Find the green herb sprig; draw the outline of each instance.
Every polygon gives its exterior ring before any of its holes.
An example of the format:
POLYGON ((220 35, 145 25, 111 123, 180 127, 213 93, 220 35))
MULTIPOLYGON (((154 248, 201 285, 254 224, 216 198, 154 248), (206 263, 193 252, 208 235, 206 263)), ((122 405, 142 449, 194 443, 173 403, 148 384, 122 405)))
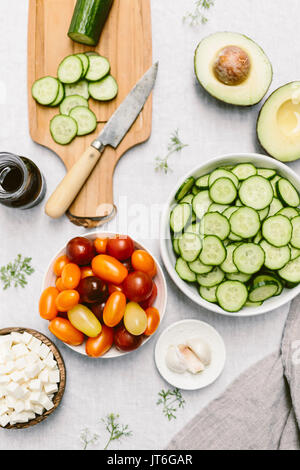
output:
POLYGON ((163 407, 163 413, 168 419, 170 421, 177 418, 176 413, 180 408, 184 408, 185 402, 179 389, 175 388, 176 389, 169 389, 166 391, 163 389, 158 393, 159 399, 157 402, 157 406, 162 405, 163 407))
POLYGON ((0 279, 3 284, 3 289, 5 290, 11 287, 15 287, 15 288, 19 287, 19 286, 23 288, 27 285, 27 281, 26 276, 33 274, 34 270, 31 265, 32 258, 27 257, 23 258, 21 254, 19 254, 14 261, 7 264, 8 265, 0 267, 0 279))
POLYGON ((132 433, 129 429, 128 425, 123 425, 118 422, 119 418, 119 416, 120 415, 111 413, 104 419, 102 419, 102 421, 105 425, 106 429, 109 434, 109 438, 104 450, 107 450, 112 441, 119 440, 125 437, 129 437, 133 434, 132 433))
POLYGON ((183 148, 189 146, 186 144, 182 143, 182 142, 179 136, 179 130, 177 129, 171 134, 170 141, 168 145, 168 151, 167 155, 163 158, 159 157, 156 157, 156 168, 155 166, 156 171, 163 171, 167 175, 168 171, 172 171, 168 163, 170 156, 181 151, 183 148))
POLYGON ((183 18, 183 22, 187 22, 192 26, 196 26, 198 25, 207 23, 208 19, 206 15, 206 11, 208 11, 213 5, 214 7, 214 0, 195 0, 195 7, 193 12, 190 12, 186 14, 183 18))
POLYGON ((88 428, 86 428, 81 431, 80 438, 81 441, 83 446, 83 450, 87 450, 88 446, 90 445, 94 445, 98 442, 99 438, 99 435, 91 432, 88 428))

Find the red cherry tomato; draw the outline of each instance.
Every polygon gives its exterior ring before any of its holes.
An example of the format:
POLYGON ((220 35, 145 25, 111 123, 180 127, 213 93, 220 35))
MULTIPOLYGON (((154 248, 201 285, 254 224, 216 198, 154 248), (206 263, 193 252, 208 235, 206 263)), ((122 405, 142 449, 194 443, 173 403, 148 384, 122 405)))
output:
POLYGON ((155 268, 155 264, 154 260, 151 255, 144 250, 137 250, 132 254, 131 261, 133 267, 136 271, 140 271, 148 273, 148 274, 153 272, 155 268))
POLYGON ((66 253, 67 251, 67 256, 71 262, 76 264, 80 266, 89 265, 92 259, 95 254, 95 250, 94 245, 92 241, 84 237, 77 237, 71 240, 70 240, 67 246, 66 253))
POLYGON ((84 334, 79 331, 73 327, 69 320, 59 317, 54 318, 49 324, 49 329, 52 334, 62 341, 70 345, 77 346, 81 345, 84 340, 84 334))
POLYGON ((139 303, 144 301, 150 297, 152 293, 153 289, 153 284, 152 280, 148 274, 140 271, 136 271, 129 274, 125 280, 123 284, 124 293, 129 300, 139 303))
POLYGON ((89 266, 85 266, 87 267, 82 267, 80 268, 81 274, 81 279, 85 279, 85 278, 94 276, 94 274, 91 267, 89 266))
POLYGON ((66 255, 63 255, 56 259, 55 263, 54 264, 53 270, 57 277, 60 277, 62 273, 62 271, 66 264, 70 263, 70 261, 66 255))
POLYGON ((155 308, 151 307, 146 310, 147 320, 147 328, 145 332, 144 331, 144 335, 149 336, 151 336, 157 329, 160 323, 160 316, 159 311, 155 308))
POLYGON ((79 293, 75 290, 65 290, 59 294, 56 299, 56 306, 59 312, 66 312, 71 309, 76 305, 79 303, 80 298, 79 293))
POLYGON ((106 303, 106 301, 99 303, 90 305, 90 307, 95 316, 99 319, 100 323, 103 324, 103 313, 106 303))
POLYGON ((122 263, 126 268, 128 270, 128 274, 129 273, 134 271, 134 269, 131 263, 131 259, 129 259, 122 262, 122 263))
POLYGON ((97 238, 94 242, 94 246, 98 254, 104 254, 106 253, 108 240, 107 238, 103 239, 101 238, 97 238))
POLYGON ((131 238, 127 236, 127 237, 118 235, 114 238, 109 239, 108 241, 107 248, 107 254, 121 261, 124 261, 131 257, 132 254, 134 250, 134 244, 131 238))
POLYGON ((100 357, 104 355, 112 347, 114 340, 114 332, 113 328, 110 328, 103 324, 102 328, 102 332, 95 338, 88 338, 86 345, 86 353, 91 357, 100 357))
POLYGON ((76 264, 70 263, 63 268, 62 275, 62 283, 64 286, 66 290, 72 290, 77 288, 79 284, 81 277, 81 273, 80 269, 76 264))
POLYGON ((80 295, 81 301, 85 303, 98 303, 102 301, 107 298, 108 290, 107 286, 102 280, 95 276, 91 276, 93 277, 88 277, 81 280, 77 288, 80 295))
POLYGON ((113 294, 115 292, 123 292, 123 288, 122 285, 118 285, 110 284, 109 283, 108 288, 109 295, 113 294))
POLYGON ((124 281, 128 274, 127 269, 119 261, 112 257, 107 255, 98 255, 93 259, 92 263, 92 267, 94 274, 101 279, 110 283, 119 285, 124 281))
POLYGON ((126 299, 125 295, 121 292, 114 292, 109 298, 106 303, 103 313, 103 320, 105 324, 110 327, 114 327, 118 325, 121 321, 123 319, 126 307, 126 299))
POLYGON ((119 350, 128 352, 136 349, 141 345, 142 341, 142 336, 135 336, 133 335, 128 332, 123 324, 122 324, 116 329, 115 333, 114 338, 115 345, 119 350))
POLYGON ((151 296, 143 302, 140 302, 140 306, 145 310, 153 306, 154 303, 157 297, 157 293, 158 293, 157 287, 154 281, 153 284, 153 288, 151 296))
POLYGON ((60 277, 58 277, 56 281, 56 288, 61 292, 65 290, 65 288, 62 282, 62 278, 60 277))
POLYGON ((44 319, 48 320, 52 320, 57 316, 58 312, 58 310, 56 306, 56 298, 57 298, 59 294, 59 290, 54 287, 50 287, 46 289, 42 293, 39 304, 39 308, 40 316, 44 319))

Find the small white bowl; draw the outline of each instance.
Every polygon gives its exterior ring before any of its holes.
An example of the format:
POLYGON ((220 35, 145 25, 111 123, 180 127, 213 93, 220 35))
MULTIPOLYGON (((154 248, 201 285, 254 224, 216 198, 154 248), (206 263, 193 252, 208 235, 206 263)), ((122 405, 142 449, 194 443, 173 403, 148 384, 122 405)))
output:
POLYGON ((223 339, 215 329, 207 323, 197 320, 190 319, 177 322, 168 327, 160 336, 157 342, 155 350, 155 360, 157 368, 164 379, 173 386, 185 390, 196 390, 206 387, 214 382, 220 375, 224 369, 226 358, 226 351, 223 339), (175 373, 168 368, 166 364, 166 355, 169 347, 172 345, 184 344, 186 340, 198 337, 207 343, 211 350, 211 362, 202 373, 193 375, 189 371, 182 374, 175 373))
MULTIPOLYGON (((166 281, 162 270, 158 262, 151 252, 139 242, 133 240, 136 249, 141 249, 147 251, 152 256, 156 263, 157 269, 157 274, 154 280, 157 286, 158 294, 153 306, 157 308, 160 314, 161 323, 165 314, 167 302, 167 290, 166 281)), ((43 290, 51 286, 55 286, 56 277, 53 271, 53 267, 56 259, 66 253, 66 243, 51 260, 46 272, 43 282, 42 290, 43 290)), ((120 352, 114 345, 106 354, 97 359, 105 359, 118 357, 126 355, 136 351, 141 348, 127 352, 120 352)), ((107 238, 116 236, 116 233, 101 231, 103 232, 95 232, 97 231, 83 235, 79 235, 94 241, 97 238, 107 238)), ((65 343, 68 347, 81 354, 90 357, 86 354, 85 343, 80 346, 72 346, 65 343)), ((140 347, 147 343, 154 335, 153 335, 144 339, 140 347)))
POLYGON ((253 316, 263 314, 280 307, 289 302, 300 293, 300 284, 292 289, 284 289, 279 296, 271 298, 258 307, 245 307, 240 311, 236 313, 227 312, 217 305, 203 300, 194 286, 188 284, 179 277, 175 270, 176 258, 174 254, 170 237, 170 229, 169 220, 171 207, 175 204, 175 195, 178 189, 181 185, 188 177, 192 176, 196 178, 211 172, 217 168, 227 165, 234 165, 244 162, 250 162, 259 167, 273 169, 291 182, 300 193, 300 179, 297 174, 286 165, 270 157, 253 153, 244 153, 242 154, 230 154, 214 158, 190 171, 178 182, 168 198, 165 209, 162 215, 161 223, 160 242, 161 255, 166 268, 170 276, 180 290, 193 301, 200 306, 219 314, 231 316, 253 316))

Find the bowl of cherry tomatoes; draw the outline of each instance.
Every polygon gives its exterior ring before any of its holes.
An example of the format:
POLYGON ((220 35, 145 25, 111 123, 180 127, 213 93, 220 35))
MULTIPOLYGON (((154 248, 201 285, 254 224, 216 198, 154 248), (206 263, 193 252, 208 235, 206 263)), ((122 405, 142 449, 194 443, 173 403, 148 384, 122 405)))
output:
POLYGON ((126 235, 120 235, 108 232, 93 232, 86 235, 73 238, 57 253, 50 263, 43 282, 43 288, 39 303, 39 312, 41 317, 49 322, 49 330, 56 337, 78 353, 95 358, 110 358, 122 356, 136 350, 145 344, 157 330, 165 313, 167 300, 167 290, 165 278, 162 269, 154 257, 146 248, 126 235))

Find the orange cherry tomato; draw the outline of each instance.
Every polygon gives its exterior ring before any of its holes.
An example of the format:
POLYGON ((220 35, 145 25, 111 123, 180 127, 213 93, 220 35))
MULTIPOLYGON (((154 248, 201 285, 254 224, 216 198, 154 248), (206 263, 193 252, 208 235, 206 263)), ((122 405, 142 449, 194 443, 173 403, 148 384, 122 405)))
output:
POLYGON ((103 313, 103 320, 106 326, 113 327, 119 324, 124 316, 125 311, 126 307, 126 296, 121 292, 115 292, 110 295, 107 301, 103 313))
POLYGON ((70 345, 77 346, 81 345, 84 340, 84 334, 79 331, 71 324, 69 320, 59 317, 54 318, 49 324, 49 329, 52 334, 65 343, 70 345))
POLYGON ((123 292, 123 288, 122 285, 118 285, 110 284, 109 283, 108 288, 109 295, 113 294, 115 292, 123 292))
POLYGON ((107 238, 103 239, 101 238, 97 238, 94 242, 95 250, 96 248, 97 253, 101 254, 105 254, 107 249, 108 240, 107 238))
POLYGON ((56 306, 56 299, 59 294, 59 290, 57 288, 53 287, 48 287, 50 288, 45 289, 42 294, 40 298, 39 307, 40 316, 44 319, 48 320, 52 320, 57 316, 58 312, 58 310, 56 306))
POLYGON ((156 308, 152 307, 151 307, 147 309, 146 308, 147 322, 147 328, 145 332, 144 331, 144 335, 149 336, 151 336, 157 329, 160 323, 160 316, 159 312, 156 308))
POLYGON ((154 266, 153 270, 149 271, 148 274, 152 279, 156 276, 157 272, 157 268, 155 263, 154 266))
POLYGON ((113 328, 110 328, 103 324, 102 328, 102 332, 97 337, 93 338, 88 338, 86 345, 86 353, 91 357, 98 357, 102 356, 112 347, 114 340, 114 332, 113 328))
POLYGON ((66 290, 72 290, 77 288, 81 279, 81 272, 79 266, 73 263, 69 263, 63 268, 61 278, 62 276, 62 282, 66 290))
POLYGON ((59 294, 56 299, 56 306, 59 312, 66 312, 68 311, 78 304, 80 300, 80 296, 78 292, 75 290, 65 290, 59 294))
POLYGON ((61 292, 65 290, 65 288, 62 282, 62 278, 60 277, 59 276, 56 280, 56 288, 61 292))
POLYGON ((154 260, 151 255, 144 250, 137 250, 132 254, 131 261, 133 268, 137 271, 141 271, 147 273, 153 272, 155 268, 155 264, 154 260))
POLYGON ((110 256, 106 255, 97 255, 92 261, 92 269, 96 276, 105 281, 118 285, 122 283, 128 275, 128 271, 125 266, 116 259, 110 256))
POLYGON ((66 255, 63 255, 56 259, 55 263, 54 264, 53 270, 57 277, 60 277, 62 273, 63 269, 66 265, 66 264, 70 263, 70 262, 66 255))
POLYGON ((94 275, 92 268, 89 266, 85 266, 87 267, 82 267, 80 268, 81 272, 81 279, 84 279, 88 277, 93 277, 94 275))

